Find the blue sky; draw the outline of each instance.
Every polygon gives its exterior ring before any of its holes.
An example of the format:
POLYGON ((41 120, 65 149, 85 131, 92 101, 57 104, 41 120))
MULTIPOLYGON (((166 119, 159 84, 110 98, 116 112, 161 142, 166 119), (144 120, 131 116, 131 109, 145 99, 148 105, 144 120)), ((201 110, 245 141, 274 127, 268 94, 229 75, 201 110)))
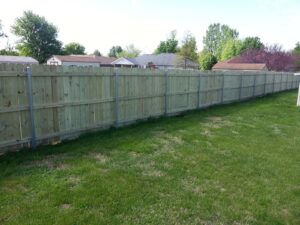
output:
MULTIPOLYGON (((84 45, 89 54, 95 49, 99 49, 102 54, 106 54, 112 45, 120 45, 124 47, 132 43, 146 53, 152 53, 162 39, 166 38, 171 30, 177 29, 180 40, 188 30, 196 36, 199 51, 203 48, 202 41, 203 37, 209 24, 218 22, 227 25, 238 30, 241 38, 249 36, 259 36, 263 42, 268 44, 279 43, 287 50, 293 48, 296 42, 300 40, 300 0, 212 0, 208 1, 200 0, 97 0, 74 0, 70 1, 56 0, 47 1, 37 0, 10 0, 1 4, 0 15, 4 29, 9 35, 9 40, 12 45, 16 39, 9 31, 16 18, 21 16, 24 10, 31 10, 35 13, 43 16, 58 27, 60 40, 66 43, 75 41, 84 45)), ((5 45, 6 40, 1 40, 1 48, 5 45)))

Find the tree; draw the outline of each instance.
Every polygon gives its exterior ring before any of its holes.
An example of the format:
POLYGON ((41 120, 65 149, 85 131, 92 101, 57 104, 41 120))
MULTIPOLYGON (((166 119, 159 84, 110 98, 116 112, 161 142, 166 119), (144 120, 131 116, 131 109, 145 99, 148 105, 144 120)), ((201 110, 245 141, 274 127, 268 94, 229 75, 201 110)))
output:
POLYGON ((197 61, 198 60, 197 49, 197 45, 195 37, 190 33, 187 33, 182 42, 182 46, 180 48, 178 53, 179 55, 180 56, 185 59, 189 59, 193 61, 197 61))
POLYGON ((85 48, 84 46, 80 44, 75 42, 72 42, 66 45, 65 46, 63 50, 63 53, 66 55, 85 55, 85 48))
POLYGON ((292 53, 294 57, 296 62, 295 61, 296 70, 300 70, 300 42, 297 42, 295 47, 293 51, 292 52, 292 53))
POLYGON ((243 45, 242 41, 241 41, 237 39, 230 39, 226 41, 222 47, 222 51, 221 53, 220 60, 223 61, 230 59, 236 56, 241 54, 242 49, 242 45, 243 45))
POLYGON ((199 62, 201 70, 211 70, 213 66, 217 63, 217 59, 213 54, 209 52, 204 50, 205 51, 202 51, 199 55, 199 62))
POLYGON ((259 37, 248 37, 244 39, 242 45, 241 51, 244 51, 252 49, 260 49, 264 47, 264 46, 259 37))
POLYGON ((128 46, 127 45, 126 49, 119 53, 117 53, 117 58, 122 58, 120 57, 129 58, 134 58, 138 56, 139 56, 139 55, 141 52, 142 51, 137 48, 132 44, 128 46))
POLYGON ((121 53, 123 50, 121 46, 113 46, 110 50, 108 56, 111 57, 117 58, 117 55, 121 53))
POLYGON ((18 18, 15 23, 12 27, 12 32, 20 38, 17 48, 20 52, 21 55, 30 56, 36 59, 41 63, 43 63, 50 57, 55 54, 59 54, 61 51, 61 46, 62 46, 61 42, 57 40, 57 28, 51 23, 47 22, 45 18, 35 14, 30 11, 25 11, 22 17, 18 18))
POLYGON ((99 50, 96 49, 93 53, 93 55, 98 56, 102 56, 102 55, 99 50))
POLYGON ((221 25, 220 23, 210 24, 203 39, 204 49, 204 50, 209 52, 211 53, 219 59, 221 58, 222 47, 226 41, 230 39, 234 39, 238 38, 239 33, 234 29, 233 29, 226 25, 221 25))
POLYGON ((281 46, 274 44, 276 45, 266 46, 264 48, 258 49, 252 49, 248 50, 241 55, 241 56, 230 61, 230 63, 262 63, 266 64, 266 65, 269 70, 276 71, 289 71, 294 67, 296 60, 296 59, 291 53, 283 51, 281 46))
POLYGON ((0 19, 0 38, 3 37, 5 37, 5 35, 2 29, 2 24, 0 19))
POLYGON ((166 41, 161 41, 159 45, 155 51, 156 54, 165 53, 176 53, 178 50, 178 40, 176 38, 176 30, 172 30, 169 37, 166 41))
POLYGON ((293 54, 299 56, 300 56, 300 42, 297 42, 295 47, 293 51, 293 54))
POLYGON ((19 53, 18 52, 14 50, 14 48, 9 45, 6 45, 8 46, 4 49, 1 49, 0 51, 0 55, 17 56, 19 56, 19 53))

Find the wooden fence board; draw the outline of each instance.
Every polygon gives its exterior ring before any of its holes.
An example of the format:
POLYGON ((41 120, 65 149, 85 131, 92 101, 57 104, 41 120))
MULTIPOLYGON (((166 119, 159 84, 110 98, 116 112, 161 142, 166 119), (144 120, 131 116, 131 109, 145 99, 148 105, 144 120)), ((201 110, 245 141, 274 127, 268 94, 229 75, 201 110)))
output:
MULTIPOLYGON (((289 73, 233 71, 222 72, 218 71, 205 72, 185 70, 168 70, 170 71, 120 68, 62 67, 40 65, 33 65, 32 70, 32 81, 33 103, 36 135, 39 142, 63 139, 88 130, 115 125, 117 120, 115 109, 119 109, 119 123, 124 124, 141 119, 165 115, 208 106, 242 100, 298 87, 300 78, 289 73), (118 76, 118 86, 116 86, 116 80, 115 72, 118 76), (116 88, 118 88, 118 98, 116 96, 116 88)), ((21 144, 28 145, 31 137, 28 99, 27 80, 23 65, 14 65, 0 64, 0 150, 8 146, 21 144)))

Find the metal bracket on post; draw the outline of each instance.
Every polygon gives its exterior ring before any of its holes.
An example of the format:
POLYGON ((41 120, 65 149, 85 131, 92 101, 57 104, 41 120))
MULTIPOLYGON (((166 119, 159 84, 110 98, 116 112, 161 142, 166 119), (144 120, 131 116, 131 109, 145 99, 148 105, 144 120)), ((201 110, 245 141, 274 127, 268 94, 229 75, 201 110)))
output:
POLYGON ((201 84, 201 74, 199 73, 198 89, 198 94, 197 103, 197 107, 199 110, 200 106, 200 98, 201 84))
POLYGON ((165 84, 165 111, 164 113, 166 117, 168 114, 168 71, 166 70, 164 74, 165 84))
POLYGON ((36 148, 36 137, 35 126, 34 117, 33 100, 32 83, 32 70, 30 66, 26 67, 25 71, 27 78, 27 91, 29 107, 30 120, 31 128, 30 126, 31 134, 31 148, 36 148))
POLYGON ((115 84, 115 127, 119 127, 119 76, 117 71, 115 68, 114 72, 115 84))

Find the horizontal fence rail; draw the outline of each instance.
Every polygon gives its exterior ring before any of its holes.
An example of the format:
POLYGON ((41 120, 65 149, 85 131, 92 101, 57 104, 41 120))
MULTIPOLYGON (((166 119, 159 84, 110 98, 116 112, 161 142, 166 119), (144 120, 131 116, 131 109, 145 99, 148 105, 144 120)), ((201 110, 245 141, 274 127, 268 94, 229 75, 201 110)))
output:
POLYGON ((72 67, 61 67, 41 65, 35 65, 28 68, 22 65, 0 64, 0 152, 21 147, 33 147, 40 144, 58 142, 64 139, 75 137, 84 132, 108 128, 114 126, 116 127, 143 119, 175 114, 185 111, 204 108, 209 106, 241 101, 273 93, 297 88, 300 81, 300 76, 295 76, 291 73, 279 72, 229 71, 203 72, 192 70, 161 70, 117 68, 72 67))

